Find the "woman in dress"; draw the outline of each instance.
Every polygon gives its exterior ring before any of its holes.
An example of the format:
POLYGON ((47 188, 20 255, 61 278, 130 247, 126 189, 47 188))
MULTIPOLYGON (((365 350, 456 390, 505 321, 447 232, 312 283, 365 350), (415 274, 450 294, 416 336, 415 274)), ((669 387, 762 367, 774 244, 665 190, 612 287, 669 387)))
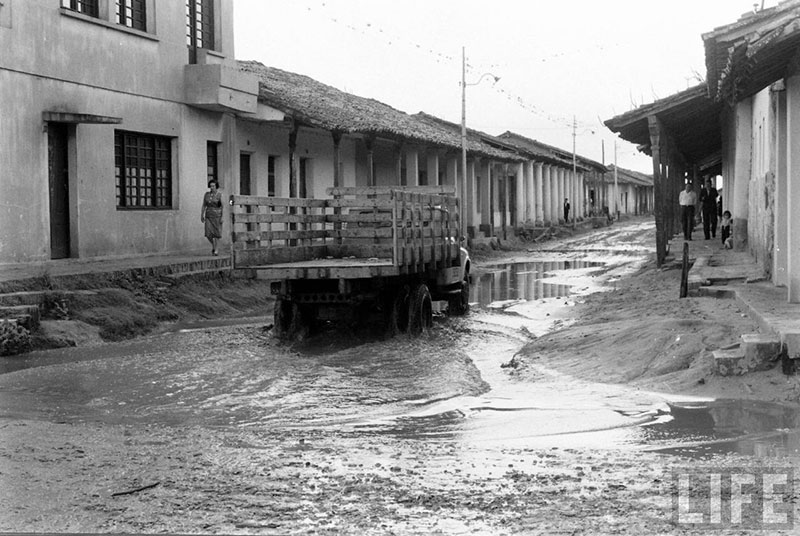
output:
POLYGON ((218 188, 218 182, 213 179, 208 182, 209 191, 204 194, 203 202, 201 210, 201 220, 205 225, 205 236, 212 245, 212 255, 218 256, 217 241, 221 238, 222 218, 222 195, 218 188))

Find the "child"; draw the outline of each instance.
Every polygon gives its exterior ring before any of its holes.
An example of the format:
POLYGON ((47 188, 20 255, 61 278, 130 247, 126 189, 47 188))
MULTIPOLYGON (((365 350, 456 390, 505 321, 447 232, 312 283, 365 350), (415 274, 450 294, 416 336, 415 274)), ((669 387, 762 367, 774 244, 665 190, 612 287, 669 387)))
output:
POLYGON ((721 223, 720 225, 722 245, 726 249, 732 249, 732 239, 731 235, 732 229, 732 216, 730 211, 727 210, 723 212, 721 223))

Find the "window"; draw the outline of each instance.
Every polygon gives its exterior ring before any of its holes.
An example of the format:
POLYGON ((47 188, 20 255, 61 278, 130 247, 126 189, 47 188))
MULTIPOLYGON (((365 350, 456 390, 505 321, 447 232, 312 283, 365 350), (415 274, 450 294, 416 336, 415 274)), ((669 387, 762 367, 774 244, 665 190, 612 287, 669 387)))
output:
POLYGON ((187 36, 187 42, 190 52, 190 63, 196 63, 196 53, 197 49, 215 49, 214 28, 214 4, 213 0, 186 0, 187 36))
POLYGON ((116 23, 137 30, 146 31, 146 15, 145 0, 116 0, 116 23))
POLYGON ((99 0, 61 0, 61 6, 68 9, 96 18, 99 17, 99 6, 98 4, 99 0))
POLYGON ((172 208, 171 146, 171 138, 129 132, 115 131, 115 171, 117 208, 172 208))
POLYGON ((267 195, 271 197, 276 197, 276 156, 268 156, 268 191, 267 195))
POLYGON ((207 181, 216 180, 219 187, 218 168, 218 142, 208 141, 207 144, 207 181))

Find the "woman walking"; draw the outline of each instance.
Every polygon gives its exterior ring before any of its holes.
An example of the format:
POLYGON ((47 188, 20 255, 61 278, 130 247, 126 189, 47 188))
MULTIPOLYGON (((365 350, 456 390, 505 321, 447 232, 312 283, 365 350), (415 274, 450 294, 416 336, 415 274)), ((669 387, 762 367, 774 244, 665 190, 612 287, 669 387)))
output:
POLYGON ((212 245, 212 255, 218 256, 217 241, 221 238, 222 220, 222 195, 218 188, 218 182, 213 179, 208 182, 209 191, 204 194, 201 212, 201 220, 205 225, 205 236, 212 245))

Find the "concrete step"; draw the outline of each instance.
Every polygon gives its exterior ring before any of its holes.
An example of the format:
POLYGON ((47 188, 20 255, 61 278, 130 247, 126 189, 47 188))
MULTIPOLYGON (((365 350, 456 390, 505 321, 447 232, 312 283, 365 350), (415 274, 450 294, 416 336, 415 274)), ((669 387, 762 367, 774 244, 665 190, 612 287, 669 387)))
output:
POLYGON ((40 311, 38 305, 19 305, 15 306, 4 306, 0 307, 0 319, 13 321, 24 326, 27 330, 32 331, 39 327, 40 319, 40 311))
POLYGON ((772 369, 780 359, 781 355, 782 344, 776 335, 755 333, 741 335, 741 343, 734 347, 716 350, 712 352, 714 359, 714 369, 718 375, 725 376, 741 375, 751 372, 772 369))
POLYGON ((780 358, 781 352, 781 342, 777 336, 773 335, 757 333, 741 335, 742 344, 741 345, 744 351, 745 359, 745 366, 748 371, 770 370, 780 358))
POLYGON ((714 371, 721 376, 733 376, 745 374, 747 371, 745 364, 745 356, 744 349, 740 347, 729 349, 723 349, 712 351, 714 362, 714 371))

